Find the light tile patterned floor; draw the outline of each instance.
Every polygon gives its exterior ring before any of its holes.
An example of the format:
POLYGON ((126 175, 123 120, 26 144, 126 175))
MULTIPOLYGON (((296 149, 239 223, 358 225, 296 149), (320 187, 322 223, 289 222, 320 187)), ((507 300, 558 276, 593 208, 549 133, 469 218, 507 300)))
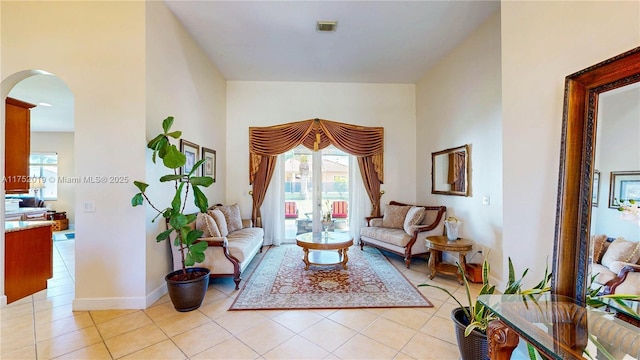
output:
MULTIPOLYGON (((181 313, 174 310, 167 295, 146 310, 71 311, 71 303, 74 297, 74 240, 54 242, 54 277, 50 280, 48 289, 11 304, 1 310, 0 347, 0 358, 5 359, 287 359, 460 359, 453 328, 449 313, 457 305, 440 291, 432 288, 419 288, 433 304, 433 308, 364 309, 346 310, 242 311, 227 311, 237 293, 231 279, 217 279, 212 281, 203 305, 196 311, 181 313)), ((424 260, 416 259, 410 269, 406 269, 401 258, 394 255, 387 255, 396 267, 414 284, 427 283, 429 270, 424 260)), ((433 282, 461 295, 463 290, 453 278, 436 276, 433 282)), ((253 261, 245 279, 259 261, 260 254, 253 261)), ((479 286, 474 285, 475 291, 479 291, 479 286)))

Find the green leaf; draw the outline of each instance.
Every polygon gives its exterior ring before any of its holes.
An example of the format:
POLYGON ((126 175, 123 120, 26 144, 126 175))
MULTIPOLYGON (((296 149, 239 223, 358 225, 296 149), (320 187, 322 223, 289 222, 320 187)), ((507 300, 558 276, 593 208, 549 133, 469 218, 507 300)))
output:
POLYGON ((195 205, 199 208, 200 212, 204 213, 207 211, 208 205, 208 200, 206 196, 204 194, 197 186, 193 186, 194 202, 195 205))
POLYGON ((189 224, 195 221, 197 217, 197 215, 195 214, 189 214, 187 215, 186 216, 187 220, 187 224, 189 224))
POLYGON ((187 223, 187 219, 185 215, 178 213, 174 213, 171 217, 169 221, 170 224, 172 228, 176 229, 180 229, 186 225, 187 223))
POLYGON ((170 116, 165 119, 164 119, 162 123, 162 127, 165 135, 166 134, 167 134, 173 124, 174 120, 174 116, 170 116))
POLYGON ((131 199, 131 203, 133 207, 138 206, 143 204, 144 200, 142 193, 138 193, 131 199))
POLYGON ((158 242, 163 241, 169 238, 170 234, 175 230, 173 229, 172 228, 162 232, 156 236, 156 241, 158 242))
POLYGON ((143 193, 144 193, 146 189, 149 185, 143 182, 135 181, 134 180, 134 185, 143 193))
POLYGON ((208 176, 204 176, 206 177, 191 177, 189 180, 190 183, 195 186, 195 185, 205 187, 207 187, 213 184, 213 178, 208 176))
POLYGON ((148 142, 147 147, 150 149, 154 150, 158 150, 158 147, 161 141, 161 140, 165 138, 165 135, 161 134, 160 134, 148 142))
POLYGON ((186 243, 188 244, 192 244, 203 235, 203 231, 199 230, 191 230, 188 234, 186 238, 186 243))
POLYGON ((167 174, 169 175, 165 175, 160 178, 160 182, 166 182, 178 180, 182 179, 183 175, 167 174))
POLYGON ((180 131, 173 131, 175 132, 167 133, 166 135, 176 139, 179 139, 181 136, 182 132, 180 131))
POLYGON ((189 176, 191 177, 198 169, 204 162, 206 160, 202 159, 198 161, 197 161, 193 166, 191 170, 188 175, 189 176))
POLYGON ((187 267, 193 266, 195 264, 195 260, 191 254, 190 252, 186 254, 184 262, 184 265, 187 267))
POLYGON ((199 263, 203 261, 204 261, 205 257, 204 251, 208 248, 208 244, 205 242, 198 242, 190 247, 189 252, 194 260, 194 261, 199 263))
POLYGON ((166 152, 163 157, 163 163, 167 168, 174 169, 180 168, 186 164, 186 155, 180 152, 175 145, 170 145, 166 147, 166 152))
POLYGON ((158 145, 157 151, 160 158, 164 158, 164 157, 166 154, 169 143, 168 138, 164 137, 163 137, 158 145))
POLYGON ((182 190, 184 186, 184 183, 180 183, 176 192, 173 199, 172 198, 171 206, 173 213, 180 213, 180 210, 182 202, 181 198, 182 190))

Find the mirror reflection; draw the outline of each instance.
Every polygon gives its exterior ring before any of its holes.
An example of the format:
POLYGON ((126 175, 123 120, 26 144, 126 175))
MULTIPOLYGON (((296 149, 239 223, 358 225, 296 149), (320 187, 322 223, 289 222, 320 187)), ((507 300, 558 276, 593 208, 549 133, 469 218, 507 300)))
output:
MULTIPOLYGON (((625 279, 615 287, 611 288, 614 281, 620 276, 620 272, 625 265, 637 265, 640 255, 633 251, 640 240, 640 225, 625 218, 619 208, 631 199, 640 200, 640 144, 637 139, 640 134, 640 82, 600 94, 598 104, 594 173, 599 173, 598 185, 595 181, 592 189, 591 232, 592 237, 590 253, 591 257, 591 273, 597 275, 592 286, 609 286, 605 291, 618 293, 627 286, 625 279)), ((630 293, 640 293, 639 285, 624 290, 630 293)), ((626 275, 630 280, 637 275, 626 275)))
POLYGON ((432 153, 432 194, 438 194, 468 196, 468 171, 469 153, 468 145, 464 145, 459 147, 444 150, 432 153))

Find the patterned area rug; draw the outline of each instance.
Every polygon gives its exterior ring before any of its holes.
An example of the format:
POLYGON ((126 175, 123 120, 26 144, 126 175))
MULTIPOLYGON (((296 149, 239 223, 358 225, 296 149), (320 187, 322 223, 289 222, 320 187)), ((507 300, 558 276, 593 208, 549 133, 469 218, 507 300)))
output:
POLYGON ((376 248, 366 247, 362 252, 358 246, 352 246, 348 252, 348 269, 344 270, 341 266, 311 266, 309 270, 304 270, 303 249, 295 245, 282 245, 268 250, 254 272, 246 282, 229 310, 309 309, 350 308, 419 307, 429 307, 433 306, 376 248))

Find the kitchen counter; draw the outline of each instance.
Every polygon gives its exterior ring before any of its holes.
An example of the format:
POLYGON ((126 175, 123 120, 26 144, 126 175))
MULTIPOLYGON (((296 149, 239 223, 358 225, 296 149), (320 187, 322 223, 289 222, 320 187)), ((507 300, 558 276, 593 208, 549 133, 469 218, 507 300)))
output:
POLYGON ((52 221, 5 221, 5 273, 5 293, 8 303, 18 300, 47 288, 47 280, 53 276, 53 258, 52 221))
POLYGON ((54 225, 52 221, 5 221, 5 233, 30 229, 42 227, 54 225))

